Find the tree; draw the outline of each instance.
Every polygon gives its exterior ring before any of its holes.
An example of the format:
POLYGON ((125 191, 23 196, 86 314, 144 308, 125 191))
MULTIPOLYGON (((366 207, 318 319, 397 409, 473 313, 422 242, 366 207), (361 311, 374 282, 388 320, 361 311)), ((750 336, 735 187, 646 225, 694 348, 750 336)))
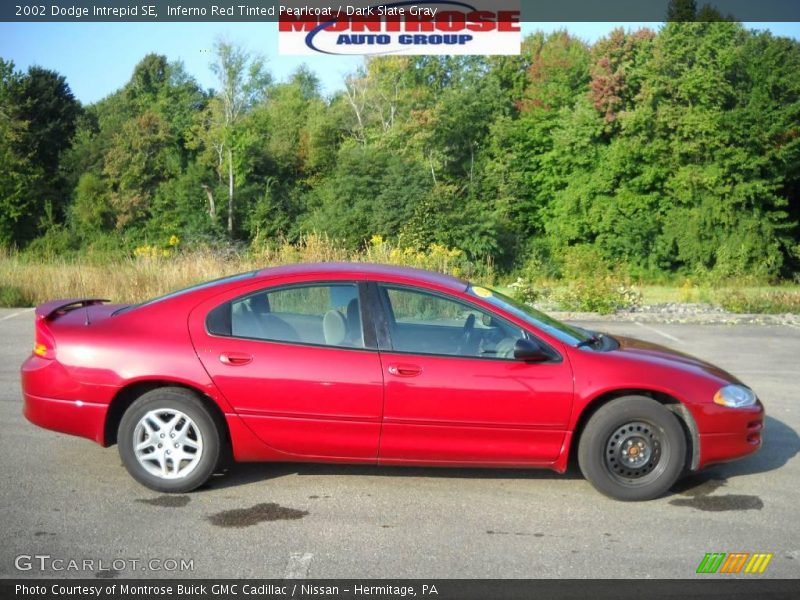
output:
POLYGON ((306 230, 324 231, 333 237, 343 240, 352 248, 357 248, 372 235, 395 236, 400 232, 402 224, 410 219, 419 200, 425 196, 430 188, 430 180, 425 177, 425 165, 387 150, 375 147, 365 147, 351 139, 339 151, 334 171, 314 189, 310 199, 313 209, 304 226, 306 230))
POLYGON ((109 192, 106 180, 90 171, 82 175, 75 190, 75 196, 71 208, 71 215, 78 232, 82 235, 90 238, 97 233, 112 230, 115 224, 115 216, 113 208, 110 203, 109 192))
POLYGON ((4 236, 5 242, 24 243, 33 239, 45 221, 50 225, 61 221, 68 198, 59 168, 61 156, 71 144, 77 118, 82 110, 62 75, 36 66, 30 67, 25 74, 14 73, 13 64, 0 61, 0 75, 2 79, 0 97, 0 117, 3 121, 0 143, 4 146, 3 172, 7 189, 5 199, 8 211, 6 219, 14 224, 11 232, 4 236))
POLYGON ((606 122, 613 123, 621 112, 632 109, 641 90, 642 79, 641 74, 642 65, 647 62, 652 53, 652 42, 656 35, 652 30, 644 29, 628 34, 621 28, 617 28, 604 38, 597 41, 592 49, 594 63, 591 67, 592 78, 589 84, 590 96, 592 103, 596 109, 604 114, 606 122))
POLYGON ((121 229, 135 225, 143 225, 150 214, 150 204, 157 187, 180 173, 180 161, 179 150, 167 124, 161 116, 152 112, 147 112, 139 117, 130 120, 124 124, 121 130, 114 138, 113 145, 105 156, 104 173, 111 183, 111 202, 115 209, 117 229, 121 229))
POLYGON ((6 247, 16 244, 21 244, 31 239, 35 232, 35 222, 30 216, 35 213, 35 191, 40 184, 43 176, 42 170, 34 165, 32 149, 25 150, 23 141, 27 132, 28 123, 19 118, 16 105, 17 89, 21 82, 22 76, 14 70, 14 64, 0 59, 0 174, 0 246, 6 247))
POLYGON ((29 68, 25 76, 21 78, 15 91, 16 99, 16 114, 19 119, 28 122, 24 142, 32 153, 32 158, 50 176, 55 174, 58 168, 61 153, 71 145, 77 118, 81 112, 81 108, 66 82, 65 77, 53 71, 34 66, 29 68))
POLYGON ((210 67, 218 80, 220 87, 210 106, 211 110, 211 120, 209 131, 212 146, 217 156, 217 168, 221 175, 223 171, 227 172, 228 192, 227 231, 231 237, 234 232, 235 158, 237 138, 240 134, 239 126, 244 115, 258 103, 263 100, 271 79, 269 75, 264 69, 263 59, 253 57, 243 49, 227 42, 219 41, 215 45, 215 60, 210 67))
POLYGON ((695 0, 670 0, 667 11, 666 17, 666 21, 671 22, 687 22, 694 21, 697 14, 697 6, 695 0))
POLYGON ((213 67, 218 89, 204 91, 181 65, 155 53, 144 56, 123 88, 91 106, 79 107, 62 76, 38 67, 19 73, 0 60, 0 245, 24 247, 44 232, 38 247, 58 251, 80 245, 95 248, 121 237, 130 245, 165 239, 295 241, 307 230, 325 231, 355 250, 374 234, 426 252, 433 244, 459 248, 479 264, 488 258, 501 269, 534 264, 554 275, 576 248, 591 247, 591 255, 644 276, 674 272, 791 277, 800 266, 800 43, 731 23, 700 1, 676 0, 670 4, 670 21, 656 32, 615 30, 591 45, 563 31, 527 36, 519 56, 373 56, 346 79, 344 90, 323 98, 315 75, 302 66, 284 82, 272 84, 261 60, 229 42, 217 43, 213 67))
POLYGON ((497 216, 514 230, 524 244, 544 234, 547 211, 554 195, 568 180, 564 169, 553 160, 554 132, 560 121, 569 115, 580 98, 585 98, 588 90, 590 57, 589 50, 584 43, 562 31, 546 35, 539 32, 526 39, 523 45, 528 57, 526 75, 527 83, 515 111, 494 121, 486 143, 486 161, 482 186, 485 195, 494 199, 497 216))

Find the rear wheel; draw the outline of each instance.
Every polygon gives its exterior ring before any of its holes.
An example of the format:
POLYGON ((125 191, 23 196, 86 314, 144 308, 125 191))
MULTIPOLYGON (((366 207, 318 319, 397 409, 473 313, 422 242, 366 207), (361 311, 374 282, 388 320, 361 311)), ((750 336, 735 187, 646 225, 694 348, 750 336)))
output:
POLYGON ((133 403, 124 414, 119 427, 117 440, 121 459, 127 470, 137 481, 156 491, 172 493, 188 492, 200 486, 208 480, 214 472, 220 460, 222 444, 221 427, 201 402, 191 391, 181 388, 160 388, 144 394, 133 403))
POLYGON ((669 489, 682 473, 686 456, 686 443, 682 428, 676 416, 656 401, 646 397, 629 396, 616 399, 601 407, 589 420, 579 440, 578 461, 582 472, 595 488, 607 496, 624 501, 648 500, 658 497, 669 489))

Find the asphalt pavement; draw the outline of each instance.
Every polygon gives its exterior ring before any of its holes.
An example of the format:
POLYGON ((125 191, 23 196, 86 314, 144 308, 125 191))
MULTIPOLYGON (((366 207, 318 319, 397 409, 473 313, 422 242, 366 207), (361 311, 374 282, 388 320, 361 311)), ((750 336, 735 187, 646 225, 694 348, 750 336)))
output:
POLYGON ((696 569, 706 552, 761 552, 774 554, 764 574, 745 577, 800 577, 800 459, 800 410, 797 386, 800 381, 800 327, 581 322, 583 326, 657 342, 709 360, 737 375, 757 391, 767 407, 765 445, 758 454, 737 462, 715 466, 676 485, 671 494, 646 503, 622 503, 601 496, 575 471, 564 476, 546 471, 396 468, 283 464, 239 465, 206 488, 188 495, 164 496, 138 485, 122 467, 115 447, 104 449, 89 441, 39 429, 23 418, 18 369, 32 348, 33 312, 0 308, 0 577, 119 577, 397 578, 694 578, 696 569))

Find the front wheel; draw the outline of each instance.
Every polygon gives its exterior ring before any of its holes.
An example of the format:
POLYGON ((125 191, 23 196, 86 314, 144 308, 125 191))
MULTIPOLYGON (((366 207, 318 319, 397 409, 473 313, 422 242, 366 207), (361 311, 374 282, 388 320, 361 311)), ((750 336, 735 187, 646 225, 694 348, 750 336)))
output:
POLYGON ((669 489, 682 473, 685 463, 687 449, 684 433, 676 416, 659 403, 647 397, 628 396, 616 399, 601 407, 589 420, 579 440, 578 460, 581 471, 597 490, 610 497, 625 501, 649 500, 658 497, 669 489))
POLYGON ((213 417, 193 393, 183 388, 159 388, 144 394, 133 403, 124 414, 119 427, 117 440, 121 459, 129 473, 143 485, 159 492, 176 493, 188 492, 204 484, 214 472, 219 461, 222 444, 220 428, 213 417))

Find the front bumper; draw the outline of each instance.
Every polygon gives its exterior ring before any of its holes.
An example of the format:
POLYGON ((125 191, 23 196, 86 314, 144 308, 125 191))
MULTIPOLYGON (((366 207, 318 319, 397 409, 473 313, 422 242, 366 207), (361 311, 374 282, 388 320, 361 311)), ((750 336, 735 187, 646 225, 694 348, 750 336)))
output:
POLYGON ((743 409, 727 408, 715 405, 704 406, 702 413, 698 419, 700 455, 698 469, 709 465, 738 459, 758 451, 763 443, 763 433, 765 413, 763 405, 759 402, 752 407, 743 409))

